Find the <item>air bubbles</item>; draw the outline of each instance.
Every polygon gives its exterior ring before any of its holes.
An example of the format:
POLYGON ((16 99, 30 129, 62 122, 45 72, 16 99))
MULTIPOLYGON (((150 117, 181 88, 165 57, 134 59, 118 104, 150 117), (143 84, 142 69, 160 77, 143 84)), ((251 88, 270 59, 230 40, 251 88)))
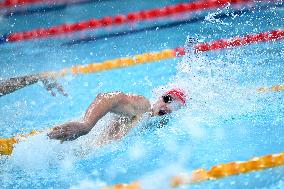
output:
POLYGON ((97 87, 101 88, 103 86, 103 82, 99 82, 97 85, 97 87))
POLYGON ((240 15, 236 14, 235 15, 232 11, 231 16, 232 20, 233 20, 240 15))
MULTIPOLYGON (((214 18, 223 12, 222 11, 221 9, 216 9, 218 10, 212 13, 210 13, 206 16, 204 20, 209 22, 213 24, 219 24, 224 25, 228 25, 230 24, 226 23, 219 18, 217 19, 218 18, 214 18)), ((218 29, 222 30, 220 29, 223 29, 218 25, 217 25, 218 29)))

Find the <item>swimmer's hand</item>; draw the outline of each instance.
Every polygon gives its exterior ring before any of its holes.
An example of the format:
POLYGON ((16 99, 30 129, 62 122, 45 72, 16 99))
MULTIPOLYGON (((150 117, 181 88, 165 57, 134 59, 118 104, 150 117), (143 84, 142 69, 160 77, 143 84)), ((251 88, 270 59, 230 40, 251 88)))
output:
POLYGON ((83 135, 86 135, 90 130, 90 126, 89 128, 86 124, 79 122, 69 122, 62 125, 54 127, 51 132, 50 132, 47 134, 50 139, 55 139, 63 141, 67 141, 74 140, 83 135))
POLYGON ((68 95, 64 90, 62 86, 62 85, 59 84, 56 80, 52 78, 43 77, 39 80, 41 80, 45 88, 52 96, 56 96, 56 94, 53 90, 53 89, 57 89, 58 92, 64 96, 68 96, 68 95))

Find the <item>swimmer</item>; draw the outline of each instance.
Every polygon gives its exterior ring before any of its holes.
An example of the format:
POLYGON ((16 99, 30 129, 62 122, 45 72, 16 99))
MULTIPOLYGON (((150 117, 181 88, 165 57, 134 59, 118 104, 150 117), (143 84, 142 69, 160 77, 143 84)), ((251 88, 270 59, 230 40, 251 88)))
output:
POLYGON ((36 83, 40 81, 42 82, 45 88, 52 96, 56 96, 56 94, 53 90, 53 89, 57 89, 59 93, 60 93, 65 96, 67 96, 67 93, 64 92, 63 87, 52 78, 47 76, 43 74, 34 74, 36 75, 31 75, 16 77, 11 78, 4 80, 0 80, 0 97, 13 92, 17 90, 36 83))
POLYGON ((170 113, 179 109, 186 104, 185 94, 179 89, 173 89, 168 91, 157 100, 151 108, 150 102, 147 98, 138 95, 132 94, 125 94, 121 92, 106 93, 97 95, 96 99, 93 101, 86 111, 82 121, 67 122, 67 123, 54 127, 48 134, 49 138, 53 139, 57 139, 63 141, 74 140, 81 136, 88 134, 96 125, 97 122, 108 113, 113 113, 118 115, 117 119, 112 123, 108 126, 104 133, 102 134, 100 144, 104 144, 112 140, 119 140, 129 132, 136 124, 142 116, 143 114, 148 113, 152 116, 162 116, 170 113))

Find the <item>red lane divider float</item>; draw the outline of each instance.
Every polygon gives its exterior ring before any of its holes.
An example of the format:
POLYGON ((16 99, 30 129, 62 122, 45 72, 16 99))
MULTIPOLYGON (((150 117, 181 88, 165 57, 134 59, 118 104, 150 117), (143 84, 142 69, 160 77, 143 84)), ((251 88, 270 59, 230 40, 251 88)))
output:
POLYGON ((154 19, 158 18, 186 12, 191 11, 197 11, 209 9, 214 8, 223 7, 229 3, 234 4, 241 4, 246 3, 253 2, 253 0, 218 0, 214 1, 210 0, 203 0, 197 2, 183 3, 167 6, 162 8, 158 8, 128 13, 127 15, 120 14, 115 16, 108 16, 98 19, 92 19, 78 22, 70 24, 63 24, 55 26, 48 28, 41 28, 22 32, 18 32, 10 34, 6 37, 6 42, 20 41, 32 39, 41 38, 79 31, 90 29, 95 29, 104 27, 112 25, 119 25, 127 23, 140 21, 154 19))
POLYGON ((0 8, 6 8, 15 6, 24 5, 38 3, 46 3, 46 0, 6 0, 2 2, 0 2, 0 8))
POLYGON ((242 37, 236 37, 229 39, 222 39, 211 42, 203 43, 197 45, 196 48, 197 50, 202 51, 207 51, 212 50, 223 49, 231 47, 241 46, 252 43, 260 42, 264 42, 273 40, 280 39, 284 37, 284 30, 282 29, 277 29, 279 30, 274 30, 261 33, 257 34, 249 34, 242 37))
POLYGON ((60 5, 81 4, 80 3, 92 2, 94 0, 6 0, 2 2, 0 2, 0 9, 9 9, 11 8, 25 6, 25 8, 29 8, 26 6, 35 4, 38 5, 44 5, 49 7, 46 8, 50 8, 49 6, 60 5))
MULTIPOLYGON (((230 47, 234 47, 246 45, 251 43, 262 42, 277 40, 284 38, 284 29, 277 29, 279 30, 274 30, 256 34, 250 34, 240 37, 239 36, 228 39, 223 39, 217 40, 210 42, 206 42, 198 44, 194 47, 197 51, 201 51, 202 52, 214 50, 230 48, 230 47)), ((181 47, 174 49, 175 51, 174 52, 177 56, 181 56, 185 55, 185 48, 181 47)))

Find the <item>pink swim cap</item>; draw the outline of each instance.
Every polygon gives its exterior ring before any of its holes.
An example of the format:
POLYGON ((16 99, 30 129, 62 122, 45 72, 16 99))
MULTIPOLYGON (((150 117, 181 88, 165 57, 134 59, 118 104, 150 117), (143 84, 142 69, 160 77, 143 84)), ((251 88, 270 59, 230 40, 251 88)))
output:
POLYGON ((178 98, 183 104, 184 106, 186 104, 186 100, 184 92, 180 89, 176 88, 174 89, 172 89, 166 92, 165 94, 175 95, 177 98, 178 96, 178 98))

